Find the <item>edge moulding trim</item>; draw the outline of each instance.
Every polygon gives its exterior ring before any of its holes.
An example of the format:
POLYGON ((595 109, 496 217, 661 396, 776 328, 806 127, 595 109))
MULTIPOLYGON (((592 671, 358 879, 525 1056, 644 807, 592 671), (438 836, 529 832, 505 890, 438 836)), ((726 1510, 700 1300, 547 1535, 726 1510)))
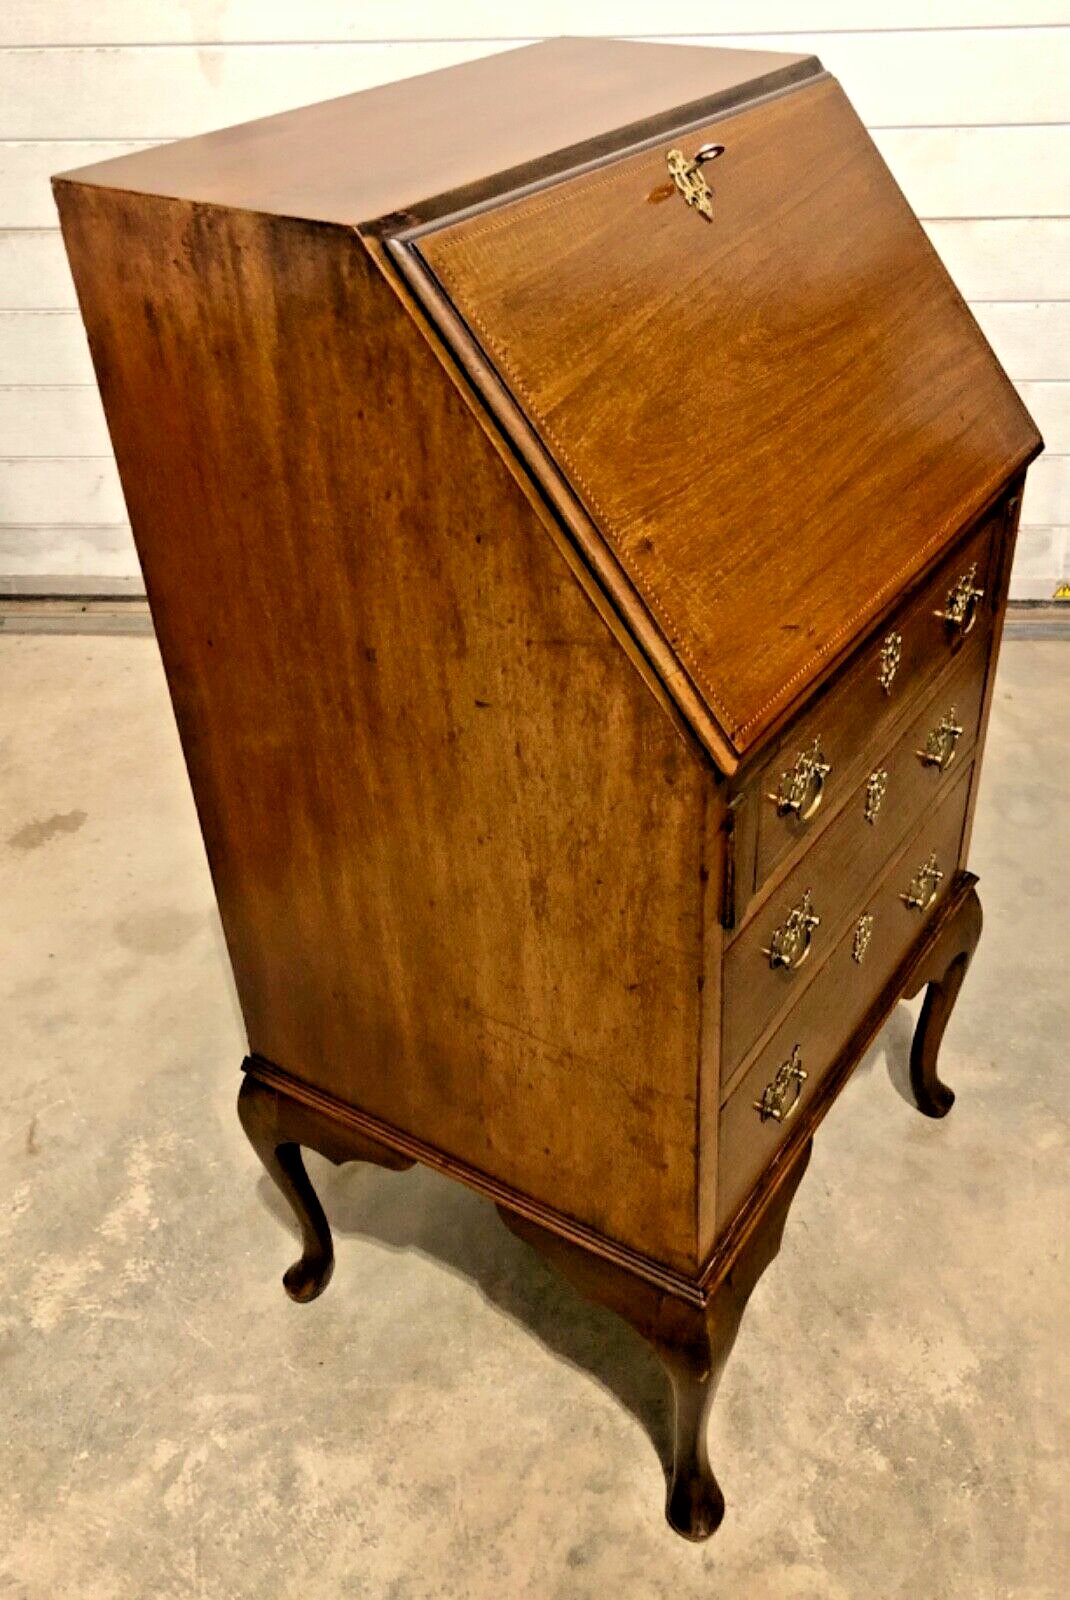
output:
POLYGON ((899 999, 930 979, 926 969, 948 922, 956 917, 978 881, 972 873, 960 871, 941 908, 867 1014, 820 1085, 808 1109, 720 1239, 698 1276, 691 1278, 606 1237, 438 1149, 303 1082, 255 1053, 244 1060, 242 1070, 261 1082, 414 1161, 457 1180, 501 1206, 637 1276, 666 1293, 703 1308, 727 1276, 770 1205, 792 1173, 800 1153, 899 999))

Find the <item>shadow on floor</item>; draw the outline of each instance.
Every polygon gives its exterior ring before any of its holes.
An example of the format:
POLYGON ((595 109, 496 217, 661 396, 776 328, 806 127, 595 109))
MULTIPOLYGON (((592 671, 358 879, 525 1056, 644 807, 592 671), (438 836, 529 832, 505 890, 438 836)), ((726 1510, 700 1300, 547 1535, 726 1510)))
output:
POLYGON ((901 1097, 913 1110, 917 1105, 910 1083, 910 1058, 915 1022, 914 1015, 901 1003, 895 1009, 889 1018, 882 1036, 890 1080, 901 1097))
POLYGON ((905 1003, 899 1003, 894 1008, 877 1038, 856 1067, 853 1076, 863 1076, 870 1073, 883 1055, 891 1083, 902 1099, 913 1108, 917 1106, 910 1086, 910 1055, 915 1019, 905 1003))
MULTIPOLYGON (((536 1252, 505 1230, 491 1201, 419 1165, 401 1174, 355 1163, 338 1169, 313 1154, 306 1156, 307 1166, 337 1239, 362 1238, 397 1251, 415 1250, 475 1286, 487 1302, 537 1338, 555 1356, 592 1377, 642 1424, 666 1468, 671 1452, 671 1389, 656 1354, 632 1329, 613 1314, 582 1299, 536 1252)), ((298 1234, 288 1207, 265 1176, 259 1182, 259 1197, 295 1238, 298 1234)), ((280 1243, 279 1271, 290 1260, 280 1243)))
MULTIPOLYGON (((638 1334, 613 1314, 582 1299, 539 1255, 505 1229, 490 1201, 423 1167, 396 1174, 356 1162, 337 1168, 313 1153, 307 1156, 308 1169, 337 1238, 367 1239, 394 1251, 417 1251, 477 1288, 486 1301, 538 1339, 555 1356, 591 1377, 639 1422, 650 1438, 667 1473, 671 1464, 672 1400, 670 1384, 655 1353, 638 1334)), ((856 1068, 857 1075, 869 1074, 883 1054, 895 1089, 909 1101, 909 1052, 914 1022, 902 1004, 894 1010, 879 1038, 856 1068)), ((268 1210, 297 1238, 298 1232, 288 1207, 267 1177, 260 1178, 259 1195, 268 1210)), ((290 1259, 280 1247, 279 1275, 290 1259)))

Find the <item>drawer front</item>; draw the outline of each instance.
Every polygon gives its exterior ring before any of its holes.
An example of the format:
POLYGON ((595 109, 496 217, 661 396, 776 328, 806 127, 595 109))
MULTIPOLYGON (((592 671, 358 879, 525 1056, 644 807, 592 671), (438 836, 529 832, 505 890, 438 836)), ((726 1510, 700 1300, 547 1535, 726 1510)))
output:
POLYGON ((957 664, 903 730, 890 750, 876 758, 846 805, 773 895, 755 912, 730 945, 725 957, 725 993, 722 1050, 722 1083, 727 1083, 745 1054, 779 1012, 794 1001, 864 893, 906 835, 926 813, 947 781, 945 774, 965 762, 976 737, 982 702, 988 639, 982 635, 968 640, 957 664))
POLYGON ((803 996, 782 1021, 722 1107, 719 1130, 718 1221, 723 1229, 774 1157, 819 1084, 911 948, 952 883, 959 854, 969 789, 969 767, 897 857, 878 888, 858 902, 854 919, 803 996), (925 898, 931 880, 919 881, 933 855, 942 874, 925 909, 908 906, 903 897, 925 898))
POLYGON ((758 817, 754 888, 759 888, 778 865, 858 783, 868 759, 877 757, 891 727, 915 697, 923 696, 956 653, 990 631, 996 604, 991 563, 1002 524, 1002 510, 987 521, 862 651, 845 673, 794 726, 751 786, 758 817), (967 589, 984 591, 979 599, 968 600, 961 625, 938 614, 956 610, 955 594, 965 595, 967 589), (806 778, 816 752, 829 771, 806 778), (800 809, 790 809, 794 797, 800 809))

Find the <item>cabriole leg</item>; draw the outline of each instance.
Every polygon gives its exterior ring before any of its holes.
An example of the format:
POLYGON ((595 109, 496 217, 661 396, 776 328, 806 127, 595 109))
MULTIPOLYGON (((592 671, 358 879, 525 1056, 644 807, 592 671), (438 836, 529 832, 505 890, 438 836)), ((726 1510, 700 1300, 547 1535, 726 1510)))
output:
POLYGON ((725 1502, 710 1462, 707 1437, 710 1410, 748 1300, 760 1276, 779 1249, 788 1210, 810 1157, 809 1141, 798 1152, 754 1226, 744 1240, 728 1272, 702 1306, 682 1299, 499 1206, 505 1225, 551 1260, 581 1292, 618 1313, 655 1346, 669 1374, 673 1386, 675 1419, 673 1460, 665 1512, 674 1530, 695 1541, 709 1537, 723 1520, 725 1502))
POLYGON ((240 1123, 269 1176, 292 1209, 302 1236, 302 1255, 283 1274, 284 1289, 293 1300, 303 1303, 315 1299, 328 1285, 333 1271, 334 1255, 329 1224, 305 1168, 300 1146, 314 1149, 336 1164, 360 1159, 399 1171, 413 1166, 413 1161, 354 1131, 334 1124, 329 1118, 246 1073, 237 1099, 240 1123))
POLYGON ((913 1037, 910 1061, 910 1080, 912 1093, 919 1110, 933 1118, 944 1117, 954 1103, 954 1092, 938 1077, 937 1060, 942 1038, 978 942, 982 927, 982 910, 975 888, 971 885, 963 897, 958 909, 942 928, 922 969, 913 976, 912 992, 916 993, 927 977, 928 986, 921 1014, 913 1037))
POLYGON ((708 1417, 747 1304, 760 1276, 778 1253, 789 1208, 811 1157, 810 1141, 801 1148, 726 1273, 701 1310, 676 1303, 664 1306, 653 1340, 672 1379, 675 1407, 674 1457, 666 1510, 669 1523, 687 1539, 707 1539, 721 1523, 726 1505, 710 1463, 708 1451, 708 1417))

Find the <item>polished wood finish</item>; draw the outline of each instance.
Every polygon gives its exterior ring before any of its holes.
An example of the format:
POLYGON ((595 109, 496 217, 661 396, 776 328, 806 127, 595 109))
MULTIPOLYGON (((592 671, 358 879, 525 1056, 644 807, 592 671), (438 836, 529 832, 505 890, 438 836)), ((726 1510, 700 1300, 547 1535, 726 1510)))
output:
POLYGON ((666 152, 684 136, 487 213, 417 233, 413 244, 558 462, 736 755, 752 748, 791 704, 851 647, 1037 451, 1037 433, 838 85, 822 80, 690 131, 688 151, 716 140, 726 151, 709 169, 715 194, 713 223, 707 226, 667 185, 666 152), (889 384, 888 349, 895 349, 895 381, 889 384), (637 366, 643 384, 620 381, 637 366))
POLYGON ((334 1271, 334 1254, 329 1224, 304 1167, 300 1146, 311 1147, 337 1164, 358 1159, 398 1171, 413 1167, 415 1161, 316 1112, 313 1108, 248 1075, 243 1078, 238 1098, 238 1112, 242 1126, 268 1174, 293 1211, 302 1235, 302 1256, 284 1273, 283 1284, 288 1296, 299 1303, 311 1301, 324 1291, 334 1271))
POLYGON ((933 922, 953 889, 969 791, 969 770, 950 776, 942 799, 890 863, 877 889, 860 892, 849 924, 805 989, 759 1044, 725 1080, 726 1103, 721 1113, 718 1173, 718 1217, 724 1228, 748 1193, 821 1087, 823 1075, 838 1062, 845 1040, 880 997, 925 928, 933 922), (788 1121, 761 1120, 756 1107, 764 1088, 798 1047, 807 1077, 788 1121), (932 852, 944 874, 930 909, 922 914, 906 906, 900 896, 932 852), (872 918, 869 942, 860 961, 854 959, 854 938, 860 917, 872 918))
POLYGON ((581 1292, 618 1313, 657 1349, 668 1372, 674 1393, 674 1443, 666 1506, 667 1521, 681 1534, 696 1541, 709 1537, 724 1519, 725 1501, 710 1462, 707 1436, 710 1411, 747 1302, 758 1280, 778 1252, 789 1208, 810 1159, 811 1147, 807 1141, 784 1172, 755 1226, 743 1236, 698 1305, 665 1293, 605 1263, 499 1205, 499 1213, 510 1229, 548 1257, 581 1292))
POLYGON ((813 834, 876 765, 888 745, 891 732, 933 689, 964 650, 985 653, 1002 592, 998 569, 1004 513, 1002 504, 996 513, 983 517, 981 527, 959 542, 934 573, 912 591, 830 683, 784 731, 755 775, 736 787, 744 805, 755 814, 753 862, 742 862, 734 909, 735 921, 743 919, 749 896, 808 847, 813 834), (812 822, 778 814, 768 795, 777 791, 780 774, 793 766, 799 752, 811 749, 816 738, 830 767, 820 810, 812 822), (958 577, 974 566, 984 595, 973 630, 963 638, 937 615, 958 577), (900 641, 898 662, 888 690, 881 686, 881 649, 894 634, 900 641))
POLYGON ((886 864, 890 855, 921 819, 929 816, 944 785, 968 764, 979 720, 986 668, 985 639, 963 654, 932 697, 919 708, 891 747, 871 755, 870 771, 885 775, 884 796, 872 822, 866 820, 868 778, 863 781, 792 872, 754 910, 727 950, 724 958, 725 992, 721 1076, 730 1076, 753 1039, 771 1019, 793 1004, 811 979, 823 953, 835 943, 845 925, 856 920, 869 885, 886 864), (809 892, 813 913, 822 920, 811 932, 810 952, 797 969, 771 965, 769 954, 774 936, 809 892), (946 771, 922 762, 917 752, 926 748, 926 736, 952 710, 961 733, 946 771))
POLYGON ((929 954, 940 940, 946 940, 948 948, 964 948, 969 940, 969 926, 975 915, 972 903, 976 898, 976 877, 962 870, 956 874, 935 915, 924 928, 921 943, 912 948, 867 1010, 840 1034, 843 1042, 833 1065, 819 1076, 815 1092, 806 1098, 797 1114, 791 1118, 786 1136, 779 1142, 758 1183, 753 1187, 715 1243, 701 1282, 716 1282, 722 1263, 731 1256, 765 1211, 785 1170, 789 1170, 797 1154, 812 1138, 899 999, 909 996, 934 977, 929 954))
POLYGON ((910 1084, 918 1107, 927 1117, 940 1118, 947 1114, 954 1102, 954 1093, 937 1075, 937 1059, 942 1038, 981 934, 983 920, 981 904, 972 885, 964 900, 959 916, 944 926, 912 973, 905 990, 907 997, 917 994, 924 981, 928 986, 912 1044, 910 1062, 910 1084))
POLYGON ((427 1133, 453 1156, 672 1266, 695 1269, 693 1152, 703 944, 703 814, 721 803, 704 760, 634 671, 361 245, 329 229, 93 189, 61 192, 62 211, 136 537, 195 792, 252 1051, 406 1132, 427 1133), (617 1180, 592 1190, 591 1159, 617 1180))
POLYGON ((669 1516, 690 1537, 710 1533, 723 1509, 704 1443, 709 1401, 752 1284, 774 1250, 816 1129, 901 994, 931 984, 914 1050, 914 1096, 930 1115, 948 1105, 935 1057, 981 923, 966 856, 1025 466, 1040 441, 840 92, 811 58, 564 42, 66 176, 55 185, 62 223, 143 568, 249 1038, 239 1112, 257 1154, 297 1217, 304 1249, 285 1281, 295 1299, 321 1293, 333 1265, 329 1225, 305 1173, 300 1147, 402 1169, 417 1160, 483 1193, 594 1297, 614 1305, 662 1349, 677 1395, 677 1457, 669 1516), (832 768, 822 806, 805 825, 778 818, 765 796, 801 746, 819 736, 832 768), (666 148, 721 140, 709 224, 667 183, 666 148), (806 889, 822 919, 805 967, 773 973, 760 950, 806 889), (798 1045, 808 1073, 790 1118, 760 1122, 753 1105, 798 1045), (951 584, 973 564, 985 593, 969 633, 936 618, 951 584), (915 751, 952 705, 963 731, 948 772, 920 764, 915 751), (923 913, 900 898, 932 851, 944 878, 923 913), (891 695, 875 679, 888 629, 903 633, 891 695), (888 786, 875 822, 865 819, 866 780, 879 764, 888 786), (859 918, 873 918, 862 961, 852 951, 859 918))
POLYGON ((561 38, 502 52, 445 69, 80 168, 72 175, 80 183, 378 231, 449 212, 598 160, 660 128, 696 121, 739 103, 823 74, 816 57, 755 50, 722 51, 591 38, 561 38))

